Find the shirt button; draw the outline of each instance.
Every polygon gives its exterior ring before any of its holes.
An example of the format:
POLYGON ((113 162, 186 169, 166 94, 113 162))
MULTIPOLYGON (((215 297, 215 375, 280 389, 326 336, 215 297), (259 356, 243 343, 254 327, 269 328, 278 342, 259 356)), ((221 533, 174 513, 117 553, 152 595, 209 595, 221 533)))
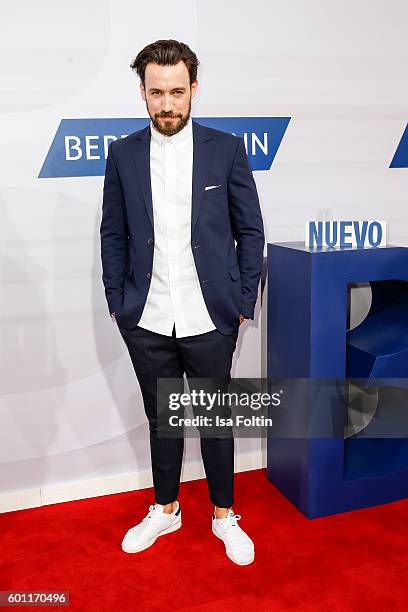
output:
POLYGON ((149 238, 147 242, 148 245, 153 245, 153 241, 154 242, 152 238, 149 238))
POLYGON ((149 279, 151 278, 151 274, 149 271, 146 275, 146 278, 149 279))

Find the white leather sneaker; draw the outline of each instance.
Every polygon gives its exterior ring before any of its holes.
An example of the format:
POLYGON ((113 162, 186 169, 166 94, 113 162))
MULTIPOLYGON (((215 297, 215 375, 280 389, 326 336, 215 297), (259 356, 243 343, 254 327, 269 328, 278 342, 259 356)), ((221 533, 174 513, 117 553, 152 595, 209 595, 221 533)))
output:
POLYGON ((212 525, 212 532, 220 539, 224 542, 227 556, 235 563, 239 565, 246 565, 251 564, 254 560, 254 544, 247 534, 238 526, 237 521, 241 519, 241 515, 236 514, 231 509, 225 519, 216 519, 213 512, 212 525))
POLYGON ((129 553, 134 553, 142 551, 149 547, 156 541, 157 537, 173 532, 179 529, 182 525, 181 518, 181 509, 178 502, 176 508, 172 513, 164 513, 162 505, 158 504, 150 505, 148 514, 140 523, 128 530, 122 542, 122 551, 129 553))

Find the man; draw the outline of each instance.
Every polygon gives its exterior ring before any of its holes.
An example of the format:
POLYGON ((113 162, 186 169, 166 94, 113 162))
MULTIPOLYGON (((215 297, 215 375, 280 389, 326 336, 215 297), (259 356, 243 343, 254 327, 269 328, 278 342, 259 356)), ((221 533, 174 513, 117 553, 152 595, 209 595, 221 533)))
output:
MULTIPOLYGON (((160 40, 141 49, 131 66, 140 77, 140 90, 151 120, 148 127, 112 143, 109 148, 105 176, 101 230, 101 250, 104 286, 110 312, 127 346, 141 389, 150 432, 150 443, 155 500, 146 517, 126 533, 121 546, 125 552, 138 552, 152 545, 157 537, 181 528, 181 512, 178 495, 184 440, 182 435, 175 438, 164 437, 158 430, 158 407, 157 380, 161 378, 178 379, 215 378, 227 385, 240 324, 246 319, 253 319, 263 256, 264 240, 263 225, 257 193, 242 138, 198 125, 191 118, 191 101, 197 90, 197 57, 186 44, 172 40, 160 40)), ((210 500, 214 505, 212 532, 225 543, 227 556, 238 565, 246 565, 254 561, 254 544, 237 523, 240 517, 233 510, 234 441, 232 436, 205 436, 200 433, 201 451, 208 483, 210 500)))

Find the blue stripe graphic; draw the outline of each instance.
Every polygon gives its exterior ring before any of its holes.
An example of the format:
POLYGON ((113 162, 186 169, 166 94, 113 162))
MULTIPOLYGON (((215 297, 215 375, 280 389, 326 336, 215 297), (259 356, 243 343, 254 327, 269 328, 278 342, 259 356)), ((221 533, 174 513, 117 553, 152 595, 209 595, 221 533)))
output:
POLYGON ((408 123, 407 125, 401 139, 390 165, 390 168, 408 168, 408 123))
MULTIPOLYGON (((150 118, 105 118, 83 119, 62 119, 59 125, 38 177, 43 178, 92 176, 104 176, 107 151, 109 144, 112 140, 122 138, 147 126, 150 118)), ((200 124, 234 134, 243 138, 245 143, 251 168, 255 170, 269 170, 272 164, 289 123, 291 117, 219 117, 215 118, 193 118, 200 124)))

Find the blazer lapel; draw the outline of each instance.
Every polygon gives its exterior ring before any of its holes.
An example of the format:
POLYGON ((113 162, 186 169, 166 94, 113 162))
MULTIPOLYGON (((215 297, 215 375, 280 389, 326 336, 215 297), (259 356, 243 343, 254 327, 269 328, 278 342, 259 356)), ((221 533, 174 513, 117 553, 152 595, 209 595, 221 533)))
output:
POLYGON ((191 234, 192 236, 198 218, 205 191, 205 187, 207 183, 207 179, 210 171, 212 159, 214 144, 205 127, 192 121, 193 133, 193 165, 192 188, 192 204, 191 227, 191 234))
POLYGON ((140 184, 144 199, 145 207, 153 229, 154 229, 151 182, 150 161, 150 141, 151 137, 150 126, 148 126, 144 129, 143 129, 134 141, 133 146, 133 155, 140 184))

